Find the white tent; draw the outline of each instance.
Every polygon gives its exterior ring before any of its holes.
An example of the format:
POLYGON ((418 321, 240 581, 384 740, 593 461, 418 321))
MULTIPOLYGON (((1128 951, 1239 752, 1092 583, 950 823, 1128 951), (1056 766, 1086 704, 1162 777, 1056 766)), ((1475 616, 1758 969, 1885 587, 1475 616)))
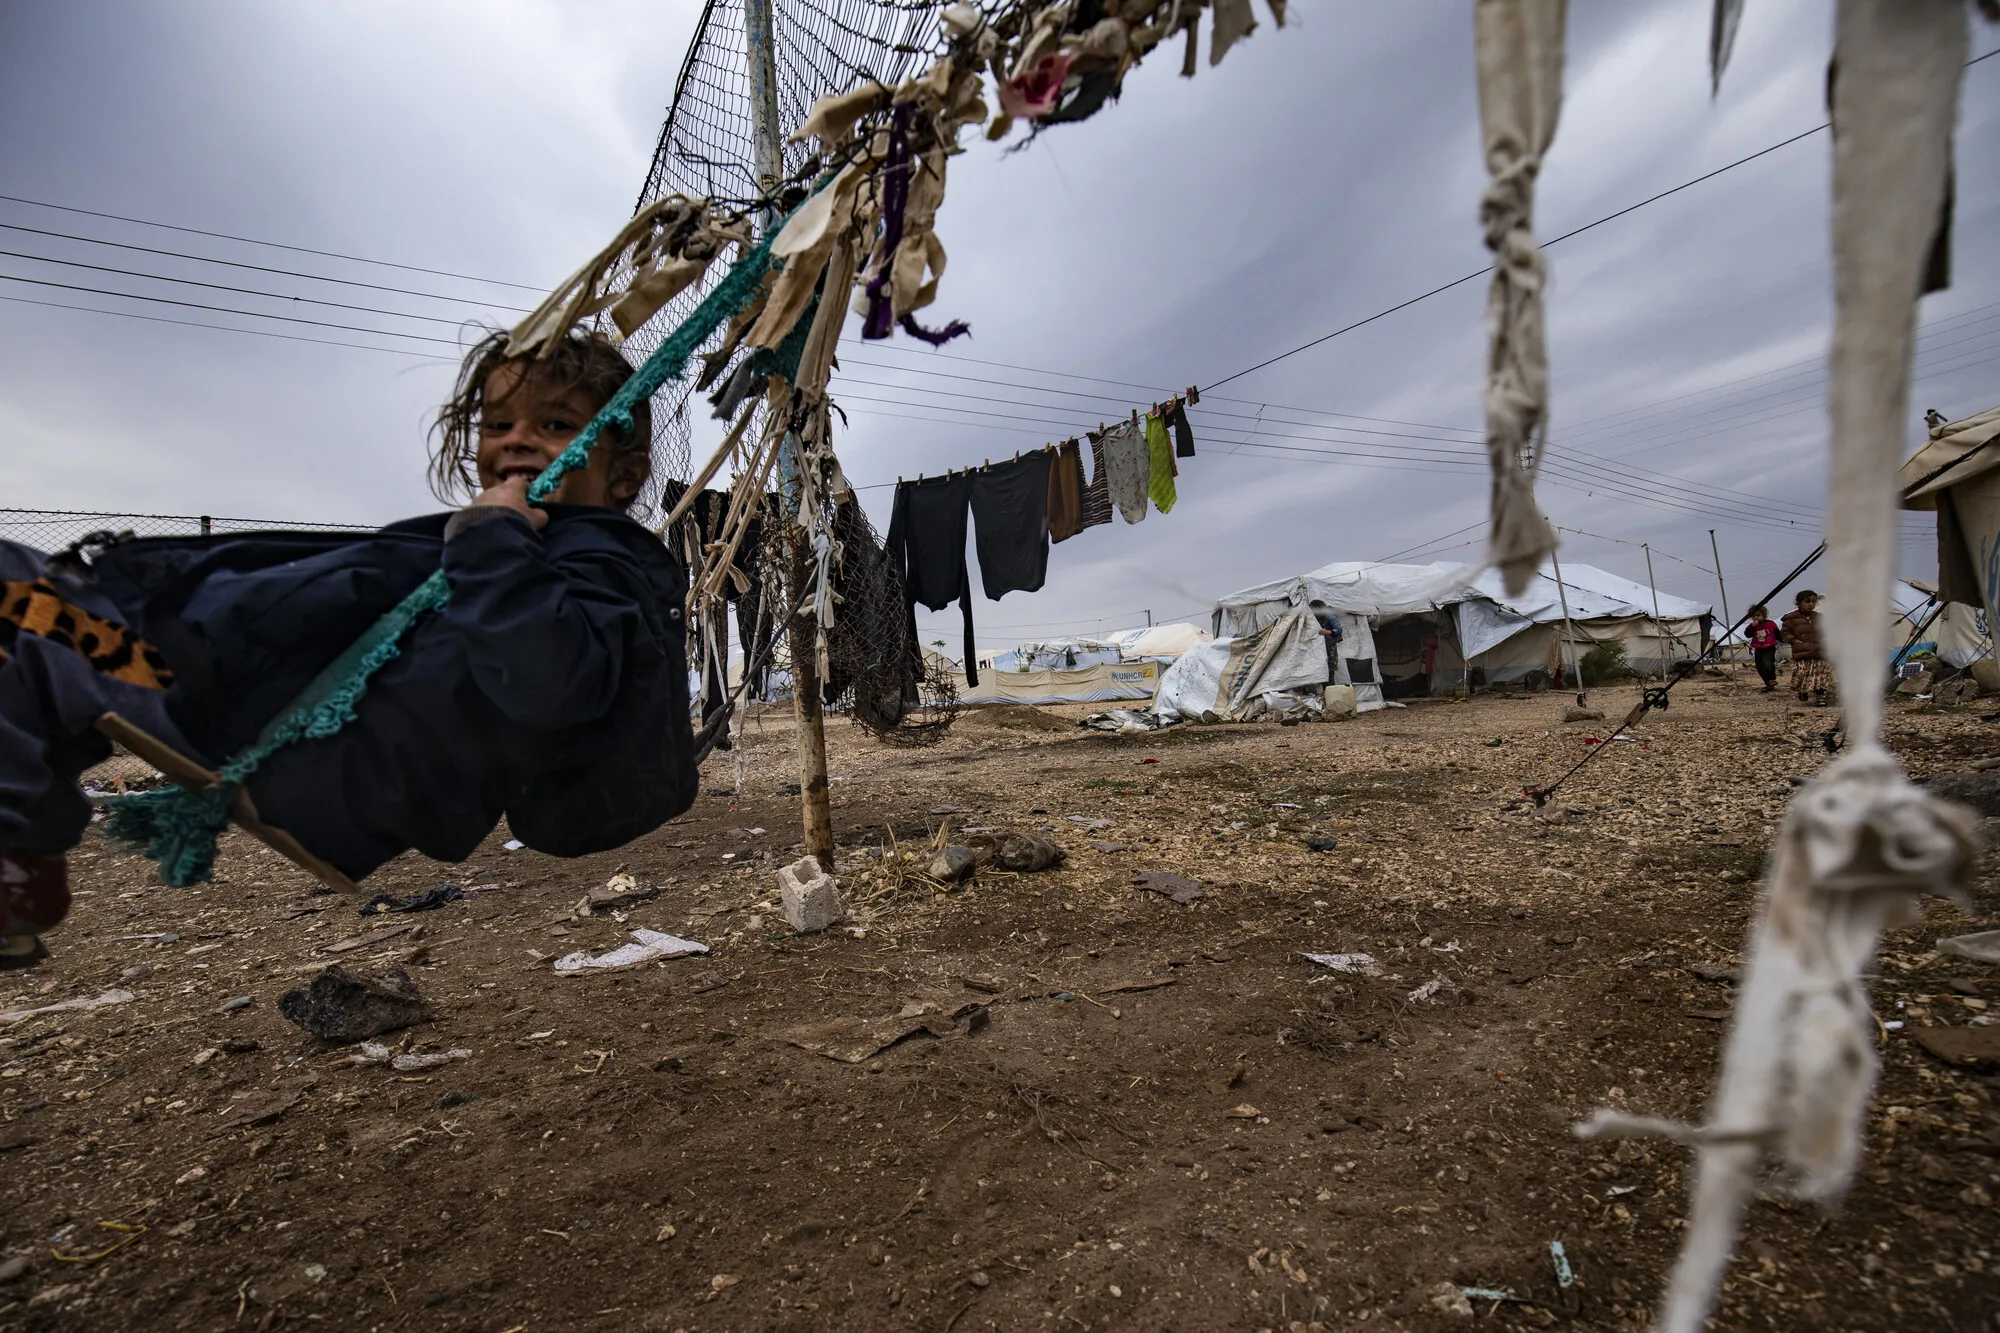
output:
POLYGON ((1212 638, 1210 632, 1192 624, 1182 622, 1160 624, 1123 631, 1106 636, 1107 640, 1117 646, 1126 661, 1147 660, 1170 661, 1212 638))
POLYGON ((1390 695, 1461 686, 1473 672, 1489 683, 1523 680, 1537 673, 1553 678, 1567 654, 1561 632, 1566 597, 1574 650, 1579 656, 1596 642, 1621 641, 1635 670, 1657 671, 1664 662, 1695 656, 1705 647, 1712 610, 1705 604, 1661 592, 1656 623, 1652 590, 1589 565, 1566 563, 1560 590, 1551 565, 1545 565, 1521 596, 1508 596, 1496 572, 1449 564, 1407 565, 1338 561, 1303 574, 1249 588, 1221 599, 1214 614, 1218 636, 1246 634, 1273 623, 1294 607, 1319 600, 1338 613, 1343 630, 1341 683, 1354 683, 1359 703, 1386 681, 1390 695))

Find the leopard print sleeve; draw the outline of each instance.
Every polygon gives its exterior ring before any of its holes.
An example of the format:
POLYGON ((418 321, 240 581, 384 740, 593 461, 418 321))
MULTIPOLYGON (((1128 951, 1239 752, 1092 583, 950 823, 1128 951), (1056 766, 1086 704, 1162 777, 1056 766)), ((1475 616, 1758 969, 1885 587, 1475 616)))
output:
POLYGON ((32 634, 71 649, 86 658, 99 674, 148 689, 165 690, 173 681, 172 672, 158 650, 128 627, 102 618, 68 601, 54 584, 44 579, 25 581, 0 581, 0 661, 5 660, 9 649, 22 634, 32 634))

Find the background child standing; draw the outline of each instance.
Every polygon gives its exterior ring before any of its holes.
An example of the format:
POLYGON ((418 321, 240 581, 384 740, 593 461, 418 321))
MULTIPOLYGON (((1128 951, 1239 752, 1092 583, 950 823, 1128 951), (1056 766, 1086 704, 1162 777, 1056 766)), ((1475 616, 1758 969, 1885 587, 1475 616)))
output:
POLYGON ((1776 653, 1780 638, 1779 626, 1769 618, 1767 606, 1758 603, 1749 609, 1747 632, 1757 672, 1764 682, 1763 693, 1775 692, 1777 677, 1776 653))

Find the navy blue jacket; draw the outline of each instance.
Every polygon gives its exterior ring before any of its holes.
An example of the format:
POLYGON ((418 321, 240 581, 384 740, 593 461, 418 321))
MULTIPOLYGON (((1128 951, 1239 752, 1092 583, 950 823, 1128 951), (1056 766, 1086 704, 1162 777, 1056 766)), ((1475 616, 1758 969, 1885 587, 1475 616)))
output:
POLYGON ((356 880, 408 848, 447 861, 463 860, 505 815, 514 836, 536 850, 570 857, 620 846, 685 811, 696 796, 684 639, 685 570, 658 539, 626 516, 606 509, 552 504, 541 534, 516 515, 487 518, 444 538, 448 513, 408 520, 367 535, 271 532, 201 538, 142 539, 110 547, 90 567, 97 588, 167 659, 177 677, 166 701, 171 718, 213 764, 239 751, 362 631, 442 565, 452 590, 450 604, 405 635, 399 656, 375 674, 352 722, 331 738, 296 742, 268 758, 247 785, 262 817, 356 880))

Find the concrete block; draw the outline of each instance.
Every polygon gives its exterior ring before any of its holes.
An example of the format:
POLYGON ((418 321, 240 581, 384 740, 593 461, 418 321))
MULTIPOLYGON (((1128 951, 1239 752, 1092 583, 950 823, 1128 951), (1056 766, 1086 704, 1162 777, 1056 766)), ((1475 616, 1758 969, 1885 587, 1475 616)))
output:
POLYGON ((816 857, 809 855, 779 870, 781 909, 786 920, 794 931, 805 933, 821 931, 841 920, 846 913, 834 877, 822 870, 816 857))

